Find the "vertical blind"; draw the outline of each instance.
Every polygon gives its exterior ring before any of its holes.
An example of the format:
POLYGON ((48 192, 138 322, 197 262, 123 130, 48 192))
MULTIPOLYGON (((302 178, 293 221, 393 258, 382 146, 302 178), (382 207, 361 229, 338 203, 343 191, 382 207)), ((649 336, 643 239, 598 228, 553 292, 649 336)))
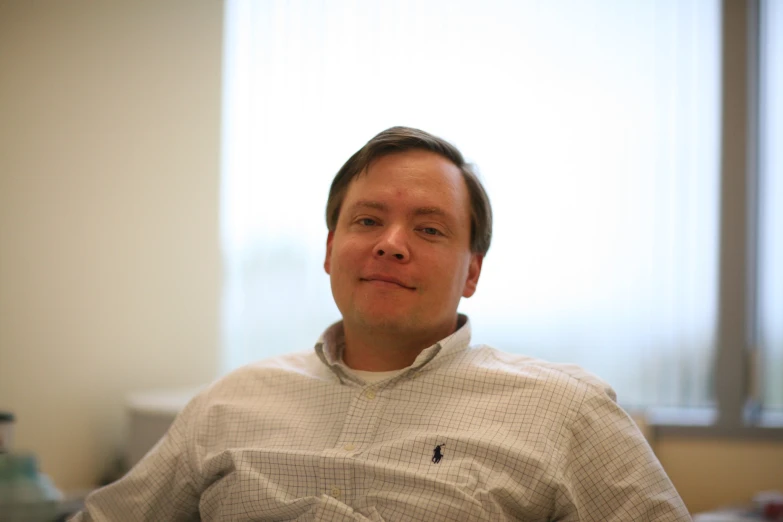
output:
POLYGON ((322 265, 327 231, 323 216, 330 181, 343 162, 375 133, 394 125, 416 126, 452 141, 479 168, 495 212, 495 231, 476 295, 460 304, 473 323, 475 342, 534 357, 579 364, 611 383, 625 405, 703 406, 713 403, 710 388, 716 326, 719 201, 720 11, 717 0, 632 2, 622 0, 490 1, 271 1, 228 0, 226 13, 222 209, 222 242, 225 268, 224 325, 224 370, 280 353, 310 349, 325 326, 339 318, 322 265))

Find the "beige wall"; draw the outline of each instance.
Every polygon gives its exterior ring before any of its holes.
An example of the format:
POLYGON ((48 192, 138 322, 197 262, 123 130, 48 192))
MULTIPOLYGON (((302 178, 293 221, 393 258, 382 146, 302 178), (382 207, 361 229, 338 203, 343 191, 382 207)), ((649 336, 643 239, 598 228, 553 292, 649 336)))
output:
POLYGON ((122 443, 125 425, 122 398, 128 390, 201 384, 215 377, 218 355, 219 279, 218 222, 222 1, 154 0, 116 2, 3 0, 0 4, 0 409, 10 409, 18 415, 16 447, 37 452, 43 468, 64 490, 93 484, 122 443))
MULTIPOLYGON (((91 0, 36 2, 0 1, 0 406, 18 414, 17 446, 37 452, 45 469, 64 490, 92 485, 122 442, 126 423, 121 399, 128 390, 196 385, 215 377, 218 355, 219 282, 218 219, 222 3, 218 1, 156 0, 99 3, 91 0)), ((783 443, 670 439, 658 440, 656 452, 688 505, 694 512, 748 499, 759 489, 783 488, 783 443)))
POLYGON ((783 442, 722 440, 718 439, 705 440, 701 439, 670 437, 658 440, 655 444, 656 452, 663 466, 691 512, 697 513, 728 505, 741 505, 749 502, 757 492, 765 490, 783 490, 783 442))

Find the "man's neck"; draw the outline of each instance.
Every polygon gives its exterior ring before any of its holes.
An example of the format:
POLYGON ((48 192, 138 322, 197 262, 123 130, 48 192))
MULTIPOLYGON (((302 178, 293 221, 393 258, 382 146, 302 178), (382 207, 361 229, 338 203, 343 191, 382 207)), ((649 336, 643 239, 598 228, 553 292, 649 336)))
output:
POLYGON ((342 355, 343 361, 350 368, 362 371, 391 371, 410 367, 421 352, 456 331, 456 320, 454 324, 440 330, 417 335, 406 336, 398 332, 382 332, 375 330, 369 331, 344 325, 345 347, 342 355))

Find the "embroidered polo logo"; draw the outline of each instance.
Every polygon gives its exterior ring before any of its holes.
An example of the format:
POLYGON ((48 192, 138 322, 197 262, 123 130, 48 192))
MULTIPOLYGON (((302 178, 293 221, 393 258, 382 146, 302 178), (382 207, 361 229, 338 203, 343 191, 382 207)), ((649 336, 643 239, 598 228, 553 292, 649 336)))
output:
POLYGON ((442 446, 445 446, 445 443, 444 443, 440 445, 437 445, 434 449, 433 453, 432 462, 436 464, 440 462, 443 457, 443 455, 441 451, 442 446))

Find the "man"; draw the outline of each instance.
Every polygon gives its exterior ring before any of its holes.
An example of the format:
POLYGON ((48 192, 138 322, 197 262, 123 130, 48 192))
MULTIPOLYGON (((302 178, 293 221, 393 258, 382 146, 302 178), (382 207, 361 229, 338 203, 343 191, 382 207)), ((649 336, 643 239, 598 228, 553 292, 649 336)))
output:
POLYGON ((486 346, 470 346, 470 322, 456 311, 460 299, 474 294, 491 238, 492 214, 485 190, 458 150, 447 142, 419 130, 397 127, 381 132, 348 160, 333 181, 327 205, 326 271, 330 276, 333 295, 343 319, 327 329, 312 351, 287 355, 244 367, 219 380, 189 403, 157 446, 121 480, 91 495, 76 520, 218 520, 235 521, 268 520, 391 521, 399 520, 648 521, 691 520, 681 500, 633 421, 615 404, 613 391, 597 378, 577 368, 506 354, 486 346))

